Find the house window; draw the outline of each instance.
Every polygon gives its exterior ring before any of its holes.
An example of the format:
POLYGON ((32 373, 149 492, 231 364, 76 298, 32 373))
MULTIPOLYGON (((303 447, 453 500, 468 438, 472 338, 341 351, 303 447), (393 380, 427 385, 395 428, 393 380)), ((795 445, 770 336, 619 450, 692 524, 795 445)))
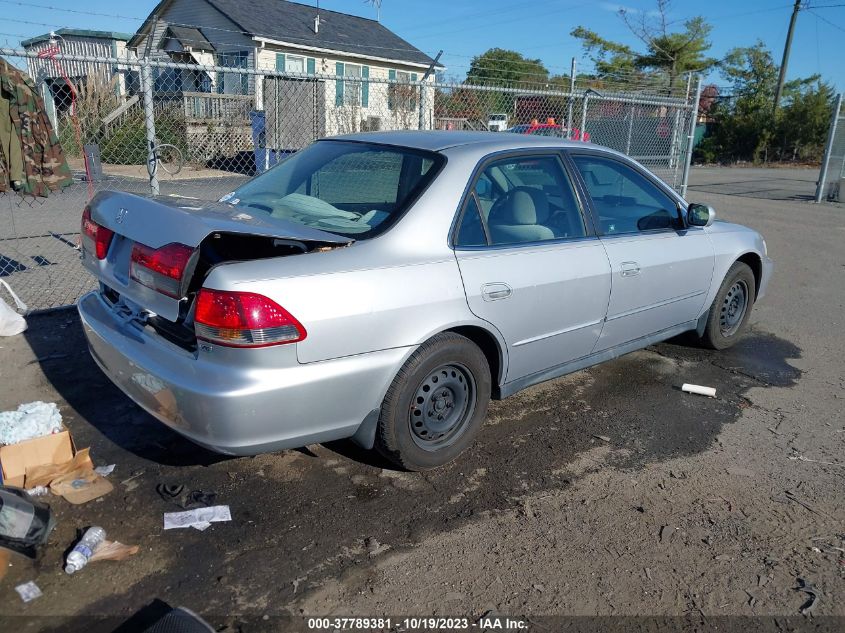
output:
POLYGON ((398 82, 390 84, 388 88, 388 107, 392 110, 400 110, 411 111, 416 110, 419 87, 410 84, 416 83, 418 78, 416 73, 411 73, 404 71, 389 70, 389 78, 398 82))
MULTIPOLYGON (((238 94, 245 95, 249 94, 249 74, 241 72, 222 72, 217 87, 217 92, 221 94, 238 94)), ((217 65, 230 68, 244 69, 248 68, 249 62, 249 52, 242 51, 227 53, 221 53, 217 55, 217 65)))
MULTIPOLYGON (((344 83, 344 105, 353 106, 362 106, 361 99, 362 85, 360 81, 354 81, 346 80, 344 83)), ((361 65, 349 64, 345 64, 345 76, 350 77, 362 77, 361 65)))
POLYGON ((306 73, 305 58, 300 56, 286 55, 285 60, 285 71, 292 73, 306 73))

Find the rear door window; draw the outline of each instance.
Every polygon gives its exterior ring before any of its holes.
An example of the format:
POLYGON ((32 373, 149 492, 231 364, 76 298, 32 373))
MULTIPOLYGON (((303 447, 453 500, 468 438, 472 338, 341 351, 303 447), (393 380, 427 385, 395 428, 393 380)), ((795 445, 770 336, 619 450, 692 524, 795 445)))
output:
POLYGON ((490 245, 502 245, 548 241, 564 238, 577 238, 586 236, 586 229, 580 207, 572 185, 557 156, 517 156, 488 163, 477 177, 463 215, 456 242, 457 246, 477 246, 481 237, 486 235, 490 245))

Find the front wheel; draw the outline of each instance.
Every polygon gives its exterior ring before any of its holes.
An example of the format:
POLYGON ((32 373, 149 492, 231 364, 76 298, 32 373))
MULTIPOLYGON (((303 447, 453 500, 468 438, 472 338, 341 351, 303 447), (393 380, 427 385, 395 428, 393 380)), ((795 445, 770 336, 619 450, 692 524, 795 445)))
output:
POLYGON ((443 333, 434 337, 420 346, 401 368, 386 394, 379 418, 376 446, 383 455, 401 467, 414 471, 431 469, 445 464, 457 457, 472 441, 483 423, 490 397, 491 381, 489 365, 483 353, 471 340, 454 333, 443 333))
POLYGON ((725 349, 735 344, 745 331, 756 296, 756 287, 754 275, 749 266, 742 262, 735 262, 729 270, 710 308, 706 325, 701 341, 704 346, 718 350, 725 349))

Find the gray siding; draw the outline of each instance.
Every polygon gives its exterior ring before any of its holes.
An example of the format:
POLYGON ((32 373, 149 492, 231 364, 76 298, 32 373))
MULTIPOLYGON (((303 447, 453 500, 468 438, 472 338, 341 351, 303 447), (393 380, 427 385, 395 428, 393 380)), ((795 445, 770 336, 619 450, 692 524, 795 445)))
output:
MULTIPOLYGON (((254 45, 250 36, 240 33, 236 25, 206 2, 194 0, 175 0, 160 16, 152 41, 154 49, 151 53, 151 57, 168 58, 167 52, 156 50, 168 24, 192 26, 200 28, 205 36, 218 52, 250 51, 251 56, 254 45)), ((143 56, 147 44, 146 37, 139 42, 137 49, 139 56, 143 56)))

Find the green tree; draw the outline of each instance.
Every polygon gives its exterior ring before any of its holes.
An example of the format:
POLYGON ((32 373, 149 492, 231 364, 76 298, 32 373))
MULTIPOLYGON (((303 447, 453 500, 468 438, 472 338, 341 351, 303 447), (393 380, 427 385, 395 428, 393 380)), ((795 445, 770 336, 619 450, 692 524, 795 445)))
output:
POLYGON ((830 85, 820 81, 818 75, 791 80, 784 85, 784 105, 775 116, 771 110, 779 69, 771 53, 762 41, 758 41, 754 46, 731 49, 720 65, 720 74, 730 85, 730 98, 720 98, 711 111, 714 120, 711 130, 697 150, 697 159, 712 162, 791 160, 818 160, 821 155, 833 102, 833 90, 830 85))
POLYGON ((655 12, 633 12, 623 8, 618 11, 619 16, 631 32, 645 46, 644 50, 638 50, 628 45, 603 38, 596 32, 581 26, 576 27, 570 34, 580 40, 585 52, 594 64, 598 73, 620 81, 647 80, 656 76, 666 78, 670 91, 674 88, 678 77, 686 72, 706 70, 718 61, 705 55, 711 45, 708 38, 712 28, 703 17, 693 17, 683 21, 681 30, 671 30, 675 23, 667 18, 671 7, 670 0, 657 0, 657 7, 655 12))
POLYGON ((499 48, 491 48, 484 53, 472 58, 465 83, 482 85, 507 86, 518 84, 546 84, 549 77, 549 72, 539 59, 529 59, 515 51, 499 48))

